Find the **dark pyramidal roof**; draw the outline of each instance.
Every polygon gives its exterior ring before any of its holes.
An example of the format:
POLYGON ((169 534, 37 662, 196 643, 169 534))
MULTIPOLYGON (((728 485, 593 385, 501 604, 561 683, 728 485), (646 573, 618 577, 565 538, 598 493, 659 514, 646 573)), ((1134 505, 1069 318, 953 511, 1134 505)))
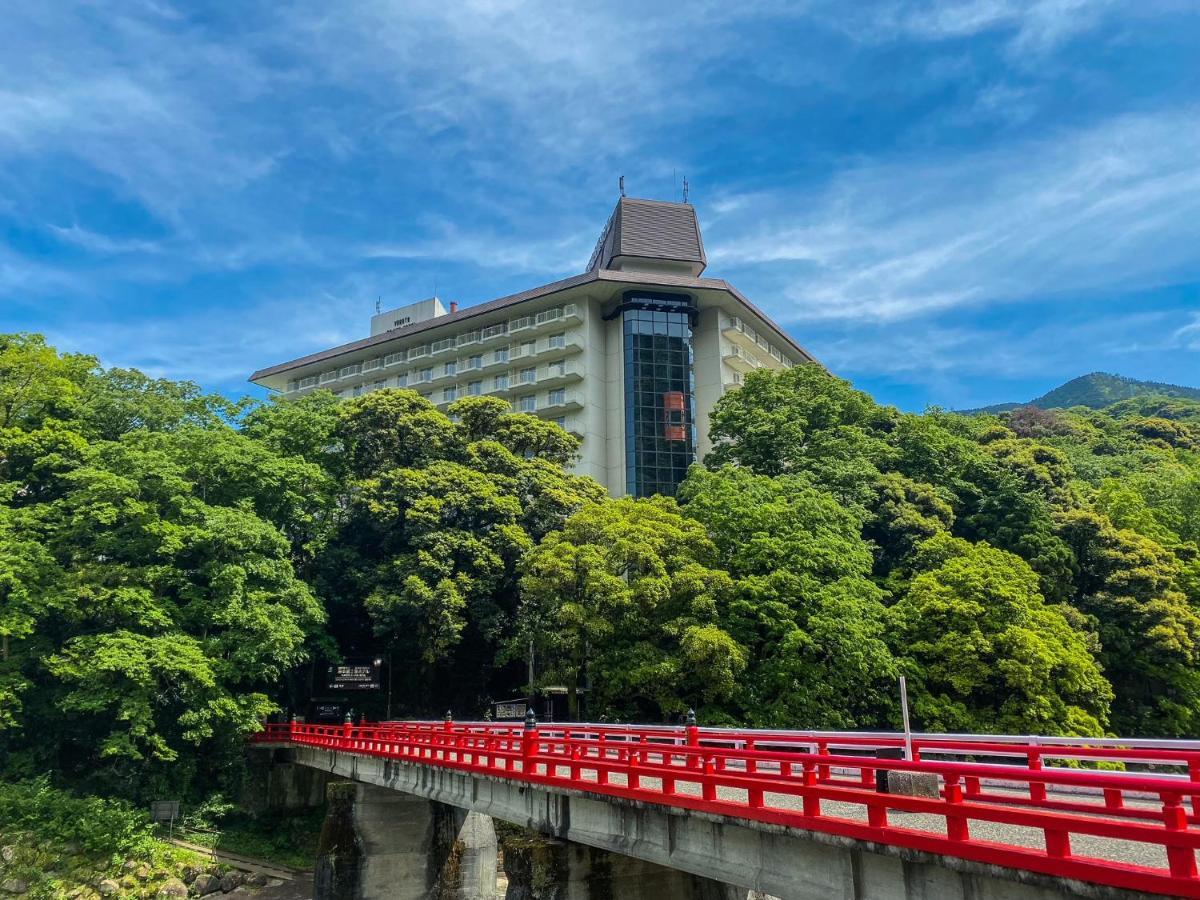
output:
POLYGON ((704 269, 706 261, 700 229, 694 207, 690 204, 627 198, 620 198, 598 242, 588 267, 589 271, 596 269, 620 269, 630 262, 647 261, 676 265, 680 270, 697 277, 704 269))

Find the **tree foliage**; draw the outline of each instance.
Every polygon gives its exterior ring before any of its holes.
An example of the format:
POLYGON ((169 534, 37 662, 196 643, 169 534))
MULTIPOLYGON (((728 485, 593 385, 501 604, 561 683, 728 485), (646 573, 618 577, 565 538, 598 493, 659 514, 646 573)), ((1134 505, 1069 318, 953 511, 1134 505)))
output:
POLYGON ((359 699, 367 715, 480 714, 489 700, 524 695, 532 661, 536 690, 566 690, 571 710, 593 717, 672 720, 694 706, 706 722, 804 728, 873 728, 897 726, 896 678, 909 677, 917 728, 1192 736, 1200 720, 1200 403, 1182 396, 1126 398, 1104 410, 1019 408, 995 415, 909 414, 884 406, 815 365, 752 373, 712 411, 712 454, 693 468, 675 498, 611 499, 593 480, 572 473, 580 439, 497 398, 466 397, 442 411, 413 391, 379 390, 345 402, 324 391, 260 402, 234 401, 132 370, 102 368, 89 356, 58 353, 37 335, 0 335, 0 774, 28 776, 46 773, 142 801, 152 793, 232 790, 243 738, 269 713, 305 712, 322 693, 320 671, 350 655, 388 656, 389 691, 359 699))

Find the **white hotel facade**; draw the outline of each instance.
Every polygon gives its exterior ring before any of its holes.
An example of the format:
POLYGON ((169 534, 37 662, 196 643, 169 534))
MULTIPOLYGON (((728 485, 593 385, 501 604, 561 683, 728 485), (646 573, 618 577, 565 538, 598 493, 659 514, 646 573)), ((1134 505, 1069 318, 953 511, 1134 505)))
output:
POLYGON ((694 208, 686 204, 623 198, 618 203, 583 274, 462 309, 433 298, 375 315, 366 338, 263 369, 250 376, 253 382, 291 397, 322 388, 346 398, 391 386, 416 390, 443 410, 458 397, 492 394, 511 402, 513 409, 553 420, 583 440, 576 471, 599 480, 614 495, 673 494, 688 466, 708 452, 708 417, 718 399, 756 368, 778 369, 812 361, 812 357, 726 281, 701 277, 707 261, 694 208))

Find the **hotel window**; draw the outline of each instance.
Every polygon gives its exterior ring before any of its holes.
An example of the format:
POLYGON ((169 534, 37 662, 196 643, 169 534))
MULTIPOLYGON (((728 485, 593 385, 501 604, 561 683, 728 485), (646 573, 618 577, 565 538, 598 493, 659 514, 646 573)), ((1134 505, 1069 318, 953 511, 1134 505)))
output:
POLYGON ((550 349, 560 349, 565 348, 566 337, 565 333, 559 333, 548 336, 548 345, 550 349))
POLYGON ((482 392, 482 381, 476 380, 468 383, 466 393, 471 396, 479 396, 482 392))
POLYGON ((403 388, 408 386, 408 372, 404 372, 397 375, 397 386, 403 388))
POLYGON ((692 325, 697 309, 687 295, 628 291, 619 309, 622 317, 623 337, 627 490, 632 496, 673 495, 696 456, 692 325))
POLYGON ((521 352, 523 356, 535 355, 536 351, 536 341, 527 341, 522 343, 521 348, 521 352))
POLYGON ((427 382, 432 380, 433 374, 433 368, 424 368, 418 371, 417 380, 419 382, 427 382))
POLYGON ((494 381, 494 390, 507 390, 509 386, 509 379, 507 374, 503 374, 495 376, 494 381))
POLYGON ((521 370, 519 374, 520 383, 525 384, 531 384, 535 383, 537 379, 536 374, 536 367, 529 367, 521 370))
POLYGON ((495 350, 493 356, 493 361, 498 363, 509 362, 509 347, 502 347, 495 350))
POLYGON ((466 362, 466 368, 469 370, 482 368, 483 364, 483 359, 482 355, 471 355, 466 362))
POLYGON ((561 405, 565 403, 565 389, 555 389, 548 392, 548 404, 552 406, 561 405))
POLYGON ((536 411, 536 399, 534 395, 526 395, 518 398, 518 411, 525 413, 532 413, 536 411))
POLYGON ((361 396, 364 389, 362 384, 356 385, 353 389, 353 396, 356 397, 361 396))
POLYGON ((374 384, 374 389, 378 390, 386 387, 386 379, 379 379, 374 384))
POLYGON ((455 386, 450 386, 443 389, 443 402, 450 402, 457 399, 457 390, 455 386))
POLYGON ((444 374, 448 376, 457 375, 457 365, 456 361, 449 361, 445 363, 444 370, 444 374))
POLYGON ((556 425, 564 430, 566 430, 567 419, 566 416, 559 416, 552 419, 556 425))
POLYGON ((566 364, 564 360, 560 360, 549 363, 547 367, 549 376, 554 377, 560 377, 565 375, 566 369, 566 364))

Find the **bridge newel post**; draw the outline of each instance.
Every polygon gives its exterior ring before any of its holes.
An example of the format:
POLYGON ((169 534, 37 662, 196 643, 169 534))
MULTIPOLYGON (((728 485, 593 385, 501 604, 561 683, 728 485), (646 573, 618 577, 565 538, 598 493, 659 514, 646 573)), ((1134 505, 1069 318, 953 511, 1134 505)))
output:
POLYGON ((344 719, 342 731, 343 746, 344 750, 349 748, 350 740, 352 735, 353 723, 351 712, 347 712, 344 719))
POLYGON ((522 735, 522 768, 523 774, 530 775, 536 773, 536 764, 535 760, 538 740, 537 734, 538 722, 534 711, 531 706, 527 708, 522 735))
MULTIPOLYGON (((1194 849, 1189 847, 1168 845, 1166 849, 1170 874, 1174 877, 1196 879, 1198 874, 1194 849)), ((1183 807, 1181 795, 1173 792, 1164 792, 1160 794, 1163 807, 1163 819, 1165 827, 1168 831, 1182 831, 1188 828, 1186 812, 1183 807)))
MULTIPOLYGON (((694 708, 689 708, 686 715, 686 725, 685 729, 686 741, 687 746, 694 748, 700 747, 700 730, 697 724, 697 718, 694 708)), ((690 767, 695 768, 702 768, 703 761, 698 754, 692 754, 689 763, 690 767)))
POLYGON ((638 774, 640 751, 632 750, 628 752, 627 775, 627 786, 632 789, 636 789, 640 787, 640 775, 638 774))

